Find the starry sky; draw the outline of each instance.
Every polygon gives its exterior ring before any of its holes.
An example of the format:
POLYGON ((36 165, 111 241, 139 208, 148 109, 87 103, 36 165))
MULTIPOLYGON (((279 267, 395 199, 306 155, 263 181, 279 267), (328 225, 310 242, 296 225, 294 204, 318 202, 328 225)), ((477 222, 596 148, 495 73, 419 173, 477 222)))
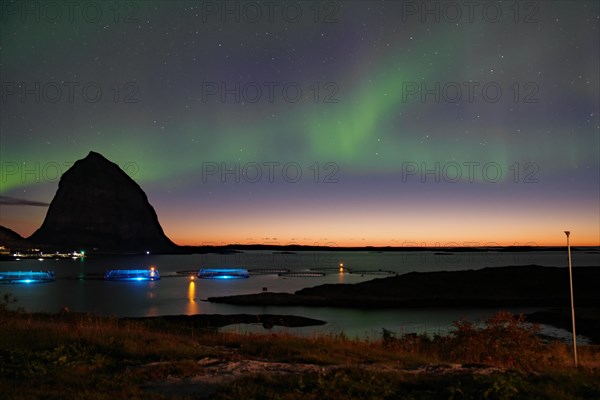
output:
POLYGON ((3 2, 1 6, 0 224, 28 237, 42 222, 54 194, 62 172, 93 149, 122 167, 146 192, 166 233, 175 243, 192 245, 242 243, 328 245, 332 246, 563 245, 567 228, 573 245, 600 245, 599 2, 592 1, 484 2, 414 2, 410 1, 280 2, 197 1, 59 2, 42 3, 3 2))

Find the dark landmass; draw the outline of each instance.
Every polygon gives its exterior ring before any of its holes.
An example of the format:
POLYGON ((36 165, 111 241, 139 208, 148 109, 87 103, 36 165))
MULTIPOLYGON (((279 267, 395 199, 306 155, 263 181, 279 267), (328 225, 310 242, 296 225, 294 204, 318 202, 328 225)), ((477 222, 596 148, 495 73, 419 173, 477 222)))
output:
POLYGON ((196 315, 178 315, 151 317, 129 318, 123 318, 123 320, 139 320, 158 326, 175 325, 179 328, 184 327, 198 329, 204 329, 217 328, 234 324, 249 324, 258 323, 262 324, 264 328, 269 329, 275 326, 294 327, 301 327, 323 325, 327 323, 325 321, 298 316, 288 315, 281 315, 263 314, 259 315, 241 314, 226 315, 214 314, 200 314, 196 315))
MULTIPOLYGON (((305 251, 327 251, 362 252, 366 251, 370 253, 397 252, 433 252, 437 255, 451 255, 455 253, 482 252, 515 252, 548 251, 566 251, 566 246, 508 246, 486 247, 396 247, 389 246, 381 247, 366 246, 362 247, 317 246, 303 245, 272 245, 250 244, 229 244, 222 246, 179 246, 176 252, 187 253, 201 253, 219 251, 228 251, 237 252, 262 250, 263 251, 273 251, 274 254, 290 254, 305 251)), ((590 246, 571 246, 571 251, 583 251, 593 254, 600 253, 598 247, 590 246)))
MULTIPOLYGON (((527 252, 566 251, 564 247, 526 247, 518 246, 496 247, 460 247, 456 248, 424 247, 377 247, 375 251, 373 247, 339 247, 300 245, 269 245, 251 244, 247 245, 239 244, 229 244, 221 246, 177 246, 167 251, 162 252, 162 254, 205 254, 209 253, 228 254, 243 253, 246 251, 259 251, 270 252, 276 255, 283 255, 296 254, 304 252, 368 252, 373 254, 377 254, 389 252, 431 252, 435 255, 455 255, 455 253, 486 252, 527 252)), ((87 250, 86 254, 90 255, 137 254, 143 254, 142 250, 137 252, 133 251, 126 252, 122 251, 94 251, 87 250)), ((584 251, 591 254, 595 254, 595 247, 575 247, 571 247, 572 252, 584 251)))
MULTIPOLYGON (((429 272, 423 273, 416 272, 354 284, 328 284, 300 290, 293 294, 283 293, 265 293, 220 297, 211 297, 207 301, 239 305, 315 306, 328 307, 359 308, 472 307, 562 306, 570 304, 568 268, 561 268, 530 265, 488 268, 478 270, 429 272)), ((573 269, 575 301, 579 307, 599 306, 600 302, 600 292, 597 287, 600 280, 600 267, 577 267, 573 269)))
MULTIPOLYGON (((368 252, 374 254, 379 254, 389 252, 430 252, 437 256, 454 255, 458 253, 483 252, 529 252, 566 251, 564 247, 557 246, 531 247, 516 246, 498 247, 460 247, 456 248, 424 247, 341 247, 289 245, 250 245, 232 244, 220 246, 184 246, 174 245, 166 249, 154 249, 147 245, 142 245, 135 248, 101 248, 96 245, 83 246, 77 245, 63 245, 35 243, 21 237, 16 233, 7 228, 0 226, 0 230, 12 231, 17 241, 9 239, 8 235, 4 236, 0 233, 0 244, 12 250, 27 250, 35 247, 48 252, 61 251, 71 251, 75 248, 86 251, 86 257, 118 256, 131 256, 145 254, 147 250, 154 254, 168 254, 177 255, 214 253, 219 254, 230 254, 243 253, 247 251, 263 251, 281 255, 296 254, 304 252, 368 252)), ((600 254, 597 247, 575 247, 571 246, 572 252, 583 252, 587 254, 600 254)), ((4 259, 15 259, 9 256, 4 259)))
POLYGON ((27 248, 31 247, 31 243, 27 240, 19 235, 19 234, 15 232, 10 229, 0 225, 0 246, 4 246, 9 249, 14 249, 27 248))
POLYGON ((169 252, 177 246, 166 237, 159 223, 157 216, 146 195, 137 183, 132 179, 117 165, 111 162, 98 153, 91 152, 83 159, 78 161, 62 175, 57 191, 51 203, 42 226, 28 239, 37 244, 61 248, 109 251, 136 251, 169 252))
MULTIPOLYGON (((534 252, 557 251, 566 251, 564 247, 559 246, 551 247, 546 246, 542 247, 526 247, 518 246, 496 247, 459 247, 455 248, 425 247, 377 247, 375 251, 373 247, 340 247, 318 246, 290 245, 252 245, 230 244, 222 246, 177 246, 167 251, 161 253, 166 254, 205 254, 210 253, 227 254, 242 253, 246 251, 263 251, 281 255, 294 254, 305 252, 368 252, 373 254, 391 252, 432 252, 437 256, 450 255, 457 253, 484 252, 534 252)), ((572 252, 584 252, 592 254, 596 254, 595 247, 575 247, 571 247, 572 252)), ((122 252, 110 252, 88 251, 85 253, 89 255, 116 254, 122 254, 122 252)), ((134 251, 129 254, 136 254, 134 251)))
MULTIPOLYGON (((595 343, 600 343, 600 307, 592 308, 581 308, 577 307, 575 311, 576 321, 576 332, 589 338, 595 343)), ((525 315, 528 321, 550 325, 564 329, 570 332, 572 329, 571 308, 553 308, 548 310, 544 310, 525 315)))

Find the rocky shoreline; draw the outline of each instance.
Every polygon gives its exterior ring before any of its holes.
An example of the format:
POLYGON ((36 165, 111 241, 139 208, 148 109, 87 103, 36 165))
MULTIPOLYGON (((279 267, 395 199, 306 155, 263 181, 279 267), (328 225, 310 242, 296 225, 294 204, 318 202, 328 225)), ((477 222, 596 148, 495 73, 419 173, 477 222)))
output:
POLYGON ((122 318, 122 320, 144 321, 145 324, 166 327, 173 324, 179 328, 202 329, 214 329, 235 324, 262 324, 265 329, 269 329, 275 326, 292 327, 302 327, 323 325, 327 323, 321 320, 298 316, 290 315, 284 315, 262 314, 258 315, 242 314, 223 315, 219 314, 199 314, 195 315, 174 315, 150 317, 122 318))
MULTIPOLYGON (((300 290, 293 294, 264 292, 263 293, 207 298, 212 302, 239 305, 305 306, 356 308, 407 308, 430 307, 522 307, 531 306, 558 307, 570 304, 568 270, 564 268, 531 265, 487 268, 476 270, 427 272, 423 273, 413 272, 397 276, 377 279, 355 284, 326 284, 300 290)), ((600 267, 579 267, 574 270, 574 288, 576 305, 583 307, 591 307, 600 304, 600 292, 595 284, 600 281, 600 267)))
MULTIPOLYGON (((575 312, 576 318, 576 331, 578 335, 583 335, 590 339, 593 343, 600 344, 600 306, 593 308, 576 308, 575 312)), ((550 325, 570 331, 572 330, 572 325, 571 312, 570 308, 551 308, 553 309, 543 310, 526 315, 527 321, 537 323, 550 325)))

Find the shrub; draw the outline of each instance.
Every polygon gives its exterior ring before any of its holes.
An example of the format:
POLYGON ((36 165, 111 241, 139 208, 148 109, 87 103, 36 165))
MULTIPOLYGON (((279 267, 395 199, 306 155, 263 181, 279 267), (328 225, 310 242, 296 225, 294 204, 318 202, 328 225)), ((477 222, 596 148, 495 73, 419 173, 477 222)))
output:
POLYGON ((486 320, 484 326, 479 327, 471 321, 463 320, 455 322, 450 338, 444 345, 448 346, 447 351, 450 358, 466 363, 484 363, 509 368, 519 368, 527 370, 531 370, 542 365, 547 365, 550 361, 544 352, 544 343, 538 335, 540 326, 526 323, 524 315, 517 316, 505 311, 501 311, 486 320))

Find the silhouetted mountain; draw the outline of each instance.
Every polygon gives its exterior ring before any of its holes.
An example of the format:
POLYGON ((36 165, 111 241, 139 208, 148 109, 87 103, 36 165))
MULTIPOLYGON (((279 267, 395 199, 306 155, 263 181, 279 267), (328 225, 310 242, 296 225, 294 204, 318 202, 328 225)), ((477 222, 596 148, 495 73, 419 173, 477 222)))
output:
POLYGON ((85 158, 76 162, 61 178, 57 192, 52 201, 43 224, 29 239, 36 243, 70 249, 97 249, 101 251, 145 251, 160 252, 169 251, 177 247, 165 235, 158 221, 157 215, 140 186, 115 164, 98 153, 90 152, 85 158))
POLYGON ((4 227, 5 226, 0 226, 0 246, 4 246, 10 249, 26 249, 31 247, 30 242, 22 237, 17 233, 8 228, 4 227))

